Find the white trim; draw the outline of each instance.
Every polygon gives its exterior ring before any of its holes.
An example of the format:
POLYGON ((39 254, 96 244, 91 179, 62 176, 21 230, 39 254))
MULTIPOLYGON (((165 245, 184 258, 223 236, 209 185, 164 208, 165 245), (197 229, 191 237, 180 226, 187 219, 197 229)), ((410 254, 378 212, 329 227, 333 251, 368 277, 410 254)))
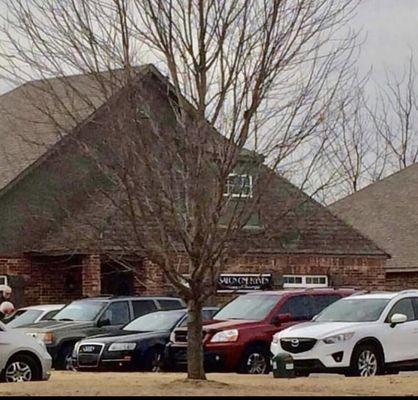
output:
POLYGON ((252 175, 248 174, 243 174, 231 173, 229 174, 228 175, 228 179, 231 177, 237 176, 249 178, 249 193, 247 194, 242 192, 243 191, 244 187, 241 189, 241 193, 229 193, 229 191, 228 180, 226 183, 226 190, 228 191, 223 193, 223 196, 229 196, 235 198, 251 198, 253 195, 253 179, 252 175))
POLYGON ((287 283, 283 282, 283 288, 309 288, 324 287, 328 287, 329 285, 328 276, 326 275, 293 275, 289 274, 291 275, 283 275, 283 279, 288 278, 301 278, 302 283, 287 283), (307 278, 325 278, 325 283, 308 283, 306 282, 307 278))
POLYGON ((8 279, 7 275, 0 275, 0 285, 8 285, 8 279))

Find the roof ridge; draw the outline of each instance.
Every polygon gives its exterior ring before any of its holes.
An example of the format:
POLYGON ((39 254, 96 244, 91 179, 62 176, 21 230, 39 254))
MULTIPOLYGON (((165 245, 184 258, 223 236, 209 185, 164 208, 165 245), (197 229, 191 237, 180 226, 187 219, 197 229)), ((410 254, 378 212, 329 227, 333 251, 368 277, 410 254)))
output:
MULTIPOLYGON (((101 71, 95 71, 75 73, 70 75, 61 75, 53 76, 49 78, 42 78, 30 80, 26 81, 4 93, 0 95, 0 100, 4 96, 11 94, 13 92, 36 83, 46 82, 50 82, 56 80, 62 80, 75 78, 80 77, 88 77, 92 75, 98 74, 113 73, 123 71, 125 67, 119 67, 121 68, 109 69, 101 71)), ((136 71, 148 68, 153 67, 155 68, 154 64, 150 63, 147 63, 131 67, 136 71)))

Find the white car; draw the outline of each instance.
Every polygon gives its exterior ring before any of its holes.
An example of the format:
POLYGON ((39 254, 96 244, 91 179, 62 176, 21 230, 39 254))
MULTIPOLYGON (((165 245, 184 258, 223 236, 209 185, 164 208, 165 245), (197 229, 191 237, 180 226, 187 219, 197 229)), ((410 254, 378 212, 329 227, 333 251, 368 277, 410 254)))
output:
POLYGON ((388 293, 358 294, 341 299, 327 307, 311 321, 293 326, 274 334, 271 346, 273 357, 279 353, 289 353, 293 358, 296 375, 307 375, 312 372, 343 373, 347 375, 362 376, 369 376, 404 370, 418 369, 418 290, 409 290, 396 293, 388 293))
POLYGON ((37 380, 45 380, 49 379, 52 360, 44 344, 26 333, 19 332, 13 329, 9 329, 6 325, 0 322, 0 380, 7 382, 19 382, 37 380))
POLYGON ((2 321, 4 323, 10 328, 16 328, 46 320, 49 320, 65 306, 65 304, 49 304, 47 305, 42 305, 30 306, 17 309, 14 313, 9 316, 5 317, 2 321))

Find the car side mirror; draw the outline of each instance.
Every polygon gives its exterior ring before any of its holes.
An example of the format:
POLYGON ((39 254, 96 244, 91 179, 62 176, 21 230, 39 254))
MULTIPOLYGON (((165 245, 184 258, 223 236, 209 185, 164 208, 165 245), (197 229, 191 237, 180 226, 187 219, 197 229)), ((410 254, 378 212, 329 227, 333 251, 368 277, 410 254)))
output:
POLYGON ((390 323, 392 328, 398 324, 403 323, 407 321, 407 316, 404 314, 396 313, 392 315, 390 319, 390 323))
POLYGON ((293 318, 292 314, 288 313, 283 313, 285 314, 279 314, 272 318, 272 324, 276 325, 280 325, 282 323, 289 322, 293 320, 293 318))
POLYGON ((98 327, 109 326, 111 325, 111 323, 110 319, 106 318, 104 319, 100 319, 97 324, 98 327))

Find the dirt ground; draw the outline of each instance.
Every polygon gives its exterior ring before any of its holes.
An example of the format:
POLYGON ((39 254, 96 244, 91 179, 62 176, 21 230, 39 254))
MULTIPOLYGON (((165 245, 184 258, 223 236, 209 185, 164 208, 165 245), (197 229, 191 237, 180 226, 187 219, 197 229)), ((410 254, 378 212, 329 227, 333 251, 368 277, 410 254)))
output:
POLYGON ((208 374, 208 382, 192 382, 185 380, 185 373, 109 373, 54 372, 48 382, 39 382, 0 384, 0 397, 10 395, 29 396, 33 395, 52 396, 76 396, 80 395, 99 396, 142 396, 147 395, 170 396, 188 396, 199 395, 203 396, 234 395, 248 396, 253 395, 277 396, 346 395, 418 395, 418 375, 392 375, 369 378, 348 378, 341 376, 331 375, 313 376, 306 378, 284 379, 274 379, 271 374, 267 376, 249 376, 234 374, 208 374))

